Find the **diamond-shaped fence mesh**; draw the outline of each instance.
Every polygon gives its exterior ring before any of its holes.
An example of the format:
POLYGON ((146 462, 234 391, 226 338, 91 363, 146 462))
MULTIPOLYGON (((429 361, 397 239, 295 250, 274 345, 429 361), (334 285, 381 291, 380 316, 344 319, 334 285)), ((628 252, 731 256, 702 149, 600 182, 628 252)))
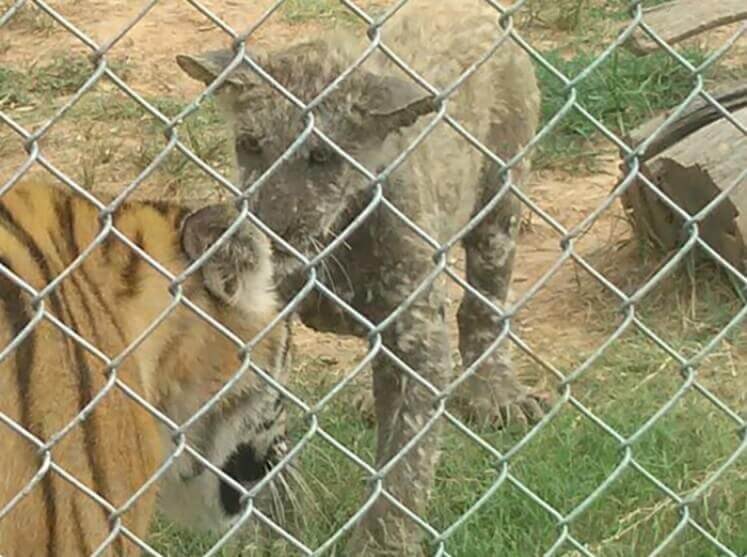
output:
MULTIPOLYGON (((462 46, 476 55, 447 85, 428 82, 387 39, 386 31, 409 0, 386 4, 277 0, 260 12, 251 2, 149 1, 137 6, 19 0, 4 3, 0 21, 0 169, 0 274, 2 406, 0 433, 0 555, 76 554, 215 555, 261 547, 275 555, 353 554, 349 540, 366 527, 395 554, 409 554, 403 540, 414 539, 430 555, 747 555, 747 497, 744 324, 747 276, 707 240, 704 223, 730 198, 744 198, 747 156, 723 187, 693 213, 678 204, 644 166, 651 147, 697 101, 707 107, 747 139, 747 120, 718 101, 706 76, 741 45, 745 26, 721 34, 717 48, 697 55, 669 44, 648 22, 644 2, 618 3, 617 34, 602 34, 579 56, 547 52, 545 41, 518 25, 534 18, 542 2, 473 0, 500 22, 491 43, 462 46), (248 221, 263 231, 281 253, 277 268, 294 265, 300 279, 272 318, 247 339, 191 297, 189 284, 248 221), (386 56, 428 97, 402 114, 420 126, 404 150, 372 167, 361 162, 359 152, 324 130, 334 91, 360 73, 371 56, 386 56), (77 281, 87 259, 116 240, 163 282, 152 318, 114 354, 100 346, 78 326, 106 305, 59 307, 61 285, 77 281), (173 198, 187 178, 236 205, 234 216, 203 254, 178 272, 144 248, 148 239, 129 237, 114 221, 160 172, 156 197, 173 198), (428 229, 397 189, 417 187, 389 179, 438 133, 452 136, 494 173, 496 187, 446 239, 428 229), (541 80, 543 115, 534 137, 513 148, 487 144, 456 117, 452 105, 500 96, 503 89, 457 98, 460 88, 511 45, 527 53, 541 80), (124 367, 147 352, 169 320, 179 311, 191 314, 234 355, 218 386, 210 368, 230 362, 208 349, 187 381, 209 384, 190 416, 170 416, 165 406, 127 382, 124 367), (40 169, 63 189, 85 200, 95 233, 71 261, 46 263, 49 253, 26 253, 30 276, 11 261, 23 227, 2 202, 40 169), (220 151, 230 122, 212 112, 212 101, 241 72, 261 81, 274 102, 296 112, 294 138, 261 173, 222 173, 229 164, 220 151), (315 36, 318 29, 302 18, 333 13, 332 25, 355 26, 366 46, 312 98, 304 98, 255 58, 251 42, 285 10, 301 21, 301 27, 273 27, 263 39, 275 48, 296 31, 315 36), (221 405, 246 378, 280 395, 289 413, 289 439, 268 473, 246 475, 261 455, 245 454, 230 466, 231 449, 212 460, 189 435, 196 423, 239 419, 221 405), (114 503, 98 486, 133 482, 109 476, 103 484, 67 469, 71 451, 109 451, 122 461, 134 448, 91 417, 115 395, 120 414, 139 407, 160 425, 167 447, 144 481, 114 503), (311 146, 318 165, 332 157, 361 183, 353 214, 334 233, 299 246, 265 216, 285 212, 287 229, 340 215, 293 213, 296 201, 277 196, 274 209, 255 198, 282 179, 302 182, 298 196, 347 195, 343 189, 319 189, 314 175, 295 176, 283 170, 311 146), (522 403, 493 408, 494 424, 476 422, 461 414, 452 399, 506 343, 512 345, 518 369, 534 369, 555 392, 550 399, 521 395, 525 404, 548 403, 542 415, 521 415, 522 403), (524 207, 513 290, 507 303, 465 275, 459 244, 500 210, 509 195, 524 207), (678 241, 653 270, 619 251, 611 232, 601 256, 583 243, 610 231, 611 215, 633 188, 639 188, 681 222, 678 241), (472 362, 456 361, 452 377, 434 374, 435 361, 417 350, 445 350, 445 336, 408 336, 408 329, 433 325, 422 300, 449 283, 449 295, 470 297, 492 333, 472 362), (216 535, 174 530, 167 518, 140 532, 128 521, 140 501, 163 485, 177 461, 185 461, 215 489, 186 487, 179 505, 217 516, 226 510, 219 490, 237 490, 237 508, 216 535), (314 327, 305 300, 311 296, 357 330, 366 345, 303 334, 286 378, 255 357, 258 347, 298 311, 314 327), (370 256, 387 267, 364 270, 392 292, 363 292, 338 261, 339 250, 356 250, 356 239, 376 218, 395 223, 419 257, 426 253, 431 265, 414 280, 400 251, 370 256), (52 432, 15 410, 15 400, 43 416, 58 411, 41 391, 64 394, 39 347, 55 335, 65 334, 73 359, 57 354, 60 367, 71 360, 104 378, 81 392, 76 411, 63 428, 52 432), (189 55, 201 49, 201 32, 218 34, 233 50, 186 105, 161 93, 196 90, 188 80, 158 52, 181 17, 190 17, 189 55), (619 120, 638 102, 623 77, 626 63, 640 73, 638 87, 657 87, 670 112, 639 144, 631 143, 626 122, 611 122, 591 84, 603 67, 619 120), (563 126, 615 149, 615 174, 582 167, 580 159, 599 159, 595 151, 572 153, 563 183, 535 162, 537 195, 518 181, 526 160, 545 158, 549 144, 572 147, 563 126), (387 363, 374 368, 379 446, 387 434, 398 442, 374 459, 374 434, 348 396, 378 360, 387 363), (61 33, 89 54, 88 63, 50 60, 50 42, 61 33), (122 47, 156 58, 150 87, 121 60, 122 47), (288 467, 304 478, 288 513, 277 512, 278 483, 289 489, 288 467), (523 235, 542 235, 536 270, 523 274, 523 235), (636 32, 658 44, 657 56, 634 58, 625 45, 636 32), (570 186, 596 176, 607 190, 581 202, 570 186), (85 5, 106 25, 93 40, 78 13, 85 5), (253 13, 250 25, 235 29, 222 14, 235 8, 253 13), (101 170, 124 165, 112 144, 140 160, 137 172, 101 170), (398 298, 380 314, 366 309, 365 297, 398 298), (80 514, 91 503, 102 510, 107 536, 99 538, 101 523, 80 514), (433 489, 424 460, 435 463, 433 437, 442 449, 433 489), (18 479, 21 445, 35 467, 18 479), (62 95, 49 102, 25 98, 41 89, 62 95), (135 28, 145 28, 152 41, 138 47, 135 28), (62 141, 76 160, 54 158, 62 141), (21 33, 35 33, 40 40, 15 44, 21 33), (13 70, 6 57, 27 62, 25 71, 13 70), (385 521, 380 529, 363 519, 372 513, 385 521), (259 502, 267 492, 275 502, 270 511, 259 502), (110 184, 108 197, 97 193, 98 181, 110 184), (695 307, 717 317, 698 321, 695 307), (571 205, 563 214, 555 210, 563 198, 571 205), (348 291, 329 277, 350 280, 348 291), (570 329, 585 331, 574 344, 570 329), (714 293, 723 281, 729 294, 714 293)), ((563 22, 605 10, 610 2, 558 2, 563 22)), ((59 213, 54 221, 32 202, 26 207, 38 227, 68 226, 59 213)), ((419 200, 436 204, 437 179, 421 176, 419 200)), ((717 158, 747 145, 742 138, 731 145, 702 145, 717 158)), ((450 22, 466 42, 471 35, 457 16, 450 22)), ((444 37, 417 45, 423 59, 444 37)), ((252 92, 232 101, 254 111, 252 92)), ((643 112, 652 116, 658 110, 647 97, 643 112)), ((445 219, 459 207, 441 208, 445 219)), ((512 251, 495 241, 491 249, 512 251)))

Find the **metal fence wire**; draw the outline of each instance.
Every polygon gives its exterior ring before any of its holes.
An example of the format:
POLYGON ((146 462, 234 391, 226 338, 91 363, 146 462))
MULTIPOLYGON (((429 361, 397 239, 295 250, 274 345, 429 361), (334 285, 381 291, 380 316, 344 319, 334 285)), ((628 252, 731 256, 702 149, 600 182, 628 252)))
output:
MULTIPOLYGON (((324 284, 317 272, 327 256, 377 207, 388 202, 384 180, 438 124, 445 123, 471 143, 476 143, 444 110, 449 94, 460 87, 467 75, 440 91, 398 58, 397 65, 434 94, 439 108, 419 139, 377 175, 336 146, 332 148, 369 179, 372 196, 361 217, 313 259, 306 259, 248 209, 247 194, 262 186, 266 176, 242 190, 196 156, 180 134, 182 124, 225 81, 227 71, 172 119, 168 117, 112 70, 109 53, 159 2, 151 0, 114 36, 100 45, 44 0, 17 0, 0 16, 0 32, 24 7, 34 5, 90 49, 92 67, 89 78, 45 123, 28 130, 6 112, 0 111, 1 123, 21 138, 29 157, 0 188, 0 198, 37 164, 98 208, 101 230, 95 240, 62 274, 38 291, 0 264, 1 274, 33 297, 34 317, 10 345, 0 347, 0 362, 7 360, 40 321, 47 320, 107 366, 107 384, 66 428, 49 439, 39 439, 6 415, 0 415, 3 424, 38 448, 39 468, 24 490, 0 508, 0 520, 12 513, 15 506, 48 474, 59 475, 102 506, 110 516, 111 534, 94 554, 104 554, 118 536, 126 536, 150 556, 160 553, 125 527, 121 518, 148 487, 158 482, 179 455, 189 453, 243 493, 247 505, 237 521, 206 554, 214 556, 250 517, 268 526, 302 555, 324 554, 351 529, 377 496, 388 497, 423 530, 436 555, 448 555, 447 540, 503 486, 510 484, 545 512, 557 525, 557 537, 544 554, 594 554, 587 544, 572 533, 573 522, 600 499, 626 471, 635 471, 668 498, 679 512, 679 520, 650 555, 665 554, 686 531, 697 532, 717 554, 739 557, 745 548, 728 547, 708 525, 696 519, 692 506, 746 454, 747 430, 745 419, 699 380, 698 367, 720 342, 740 328, 747 312, 747 304, 695 355, 684 355, 644 323, 638 312, 643 299, 696 248, 731 275, 740 290, 747 291, 747 277, 705 242, 699 226, 716 206, 745 182, 746 166, 736 181, 697 214, 687 214, 641 171, 641 159, 665 127, 683 113, 691 101, 699 97, 711 105, 743 135, 747 128, 704 88, 704 73, 741 37, 744 27, 697 67, 676 51, 648 25, 641 0, 630 2, 628 26, 585 69, 573 77, 564 75, 526 41, 514 26, 515 16, 531 2, 520 0, 509 6, 494 0, 483 1, 493 7, 508 40, 516 42, 534 61, 564 84, 565 104, 511 161, 502 161, 482 145, 476 146, 502 167, 509 183, 497 195, 515 194, 534 216, 556 231, 562 251, 550 270, 518 300, 504 308, 491 307, 501 316, 499 331, 559 381, 558 395, 549 412, 508 451, 499 451, 446 408, 446 396, 455 385, 439 390, 401 361, 401 370, 432 391, 440 401, 432 418, 423 423, 423 434, 438 420, 446 420, 494 457, 499 472, 492 486, 452 524, 440 530, 401 504, 386 490, 385 475, 418 440, 408 443, 383 469, 375 469, 321 427, 317 415, 350 381, 340 381, 315 404, 307 403, 251 360, 251 349, 260 339, 246 343, 188 299, 181 287, 188 275, 198 269, 227 235, 180 276, 173 275, 113 225, 113 216, 124 202, 173 151, 178 151, 243 204, 240 219, 248 219, 306 264, 307 281, 299 295, 286 306, 271 327, 295 311, 303 296, 315 288, 335 301, 349 315, 368 329, 369 353, 347 378, 357 374, 378 354, 389 352, 382 339, 383 327, 399 316, 418 292, 403 302, 384 323, 371 323, 324 284), (186 442, 185 430, 207 412, 245 373, 256 373, 306 416, 307 429, 277 469, 293 458, 315 437, 330 443, 365 472, 371 480, 371 497, 326 542, 312 548, 250 503, 271 477, 248 491, 208 461, 186 442), (55 166, 43 153, 42 140, 82 98, 104 77, 161 123, 168 142, 146 169, 107 205, 55 166), (170 282, 171 301, 156 321, 122 353, 109 357, 49 310, 48 297, 109 236, 116 237, 170 282), (117 375, 118 367, 178 306, 183 304, 235 343, 244 363, 228 384, 186 423, 176 423, 127 386, 117 375), (102 399, 117 388, 172 431, 174 450, 148 482, 118 509, 60 466, 52 457, 52 448, 71 430, 82 423, 102 399), (510 181, 511 171, 561 120, 573 111, 584 116, 605 138, 625 154, 625 173, 603 204, 569 230, 510 181), (692 92, 653 134, 639 145, 629 145, 580 103, 578 89, 593 71, 610 58, 634 32, 643 32, 692 76, 692 92), (522 340, 510 325, 511 317, 531 300, 563 262, 573 262, 594 277, 617 301, 624 318, 610 337, 579 366, 563 372, 522 340), (631 296, 621 291, 575 249, 575 242, 635 181, 642 184, 683 220, 683 240, 675 254, 631 296), (568 513, 561 512, 522 482, 511 470, 512 460, 569 405, 602 431, 620 447, 619 465, 585 499, 568 513), (636 330, 664 351, 679 368, 683 380, 676 392, 631 435, 623 435, 574 396, 573 383, 597 364, 604 351, 630 329, 636 330), (682 496, 636 458, 636 442, 688 395, 706 398, 717 412, 732 422, 739 438, 736 448, 697 488, 682 496)), ((278 0, 247 30, 234 30, 197 0, 185 1, 224 32, 235 46, 235 56, 229 67, 244 63, 269 82, 276 92, 305 112, 307 127, 286 153, 290 157, 312 134, 325 138, 315 126, 314 108, 365 59, 365 55, 317 98, 306 105, 264 71, 247 53, 243 43, 287 0, 278 0)), ((423 292, 440 275, 446 274, 458 281, 464 290, 490 304, 476 289, 458 277, 446 258, 454 242, 441 243, 401 215, 404 224, 433 249, 434 271, 417 289, 423 292)), ((350 0, 340 0, 352 16, 367 24, 371 49, 396 57, 381 38, 382 27, 408 0, 398 0, 382 15, 374 17, 350 0)))

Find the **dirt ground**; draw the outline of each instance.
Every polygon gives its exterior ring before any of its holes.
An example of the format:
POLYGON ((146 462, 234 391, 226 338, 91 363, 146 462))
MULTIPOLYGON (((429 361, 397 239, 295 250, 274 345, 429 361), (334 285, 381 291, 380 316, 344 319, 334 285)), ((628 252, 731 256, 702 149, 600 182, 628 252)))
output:
MULTIPOLYGON (((201 86, 184 75, 175 63, 175 54, 228 46, 230 42, 226 34, 188 2, 167 0, 159 3, 110 48, 110 56, 125 58, 133 69, 129 74, 128 82, 137 92, 191 99, 200 92, 201 86)), ((599 325, 600 299, 609 302, 614 299, 589 275, 568 260, 518 315, 517 332, 534 351, 560 368, 602 343, 612 329, 599 325)), ((594 173, 557 170, 535 172, 529 188, 532 200, 563 227, 571 229, 603 203, 620 178, 619 160, 614 150, 608 148, 598 155, 594 173)), ((606 275, 617 286, 627 291, 644 273, 635 272, 638 262, 636 246, 619 204, 615 201, 576 244, 576 252, 606 275)), ((70 0, 51 3, 61 14, 99 45, 110 41, 142 10, 144 2, 121 2, 114 0, 70 0)), ((560 235, 537 215, 532 215, 524 227, 514 279, 513 298, 518 299, 538 281, 561 255, 560 235)), ((54 52, 90 52, 79 40, 55 23, 33 33, 19 24, 3 32, 5 47, 0 52, 1 59, 32 65, 44 60, 54 52)), ((350 369, 360 357, 362 346, 358 341, 300 331, 298 335, 299 354, 308 359, 322 358, 337 370, 350 369)), ((244 29, 256 21, 269 5, 269 1, 206 0, 201 3, 233 29, 244 29)), ((289 25, 276 16, 255 30, 253 40, 266 45, 286 42, 293 37, 313 33, 318 23, 304 23, 289 25)), ((536 45, 544 47, 563 40, 563 35, 538 27, 528 31, 536 45)), ((460 296, 460 288, 453 286, 452 316, 460 296)), ((1 175, 7 175, 16 162, 6 158, 1 175)))

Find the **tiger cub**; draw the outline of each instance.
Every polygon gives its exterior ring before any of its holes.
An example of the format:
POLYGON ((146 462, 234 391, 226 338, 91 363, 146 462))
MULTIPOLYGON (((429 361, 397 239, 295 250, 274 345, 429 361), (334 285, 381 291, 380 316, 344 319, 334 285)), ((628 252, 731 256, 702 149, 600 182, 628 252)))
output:
MULTIPOLYGON (((0 555, 8 557, 100 555, 138 555, 156 506, 159 483, 169 484, 163 506, 185 521, 210 526, 223 524, 242 509, 240 492, 209 470, 211 466, 183 451, 163 477, 132 498, 180 445, 178 436, 135 399, 139 396, 179 425, 185 422, 241 369, 246 356, 234 338, 248 343, 277 316, 268 241, 255 227, 245 221, 202 267, 177 286, 111 232, 101 239, 104 222, 97 208, 82 197, 54 184, 29 181, 18 183, 0 198, 0 555), (75 269, 50 290, 44 290, 93 243, 95 247, 75 269), (195 311, 182 299, 143 340, 142 336, 180 294, 200 309, 195 311), (231 333, 221 330, 197 313, 202 310, 231 333), (66 325, 78 338, 60 329, 66 325)), ((254 485, 283 454, 282 406, 279 393, 264 383, 252 369, 247 369, 236 385, 184 432, 190 447, 244 486, 254 485)), ((122 205, 112 216, 115 228, 175 276, 179 274, 229 228, 239 214, 233 205, 212 205, 195 211, 164 203, 132 202, 122 205)), ((248 350, 252 363, 283 383, 289 339, 284 325, 277 325, 248 350)))

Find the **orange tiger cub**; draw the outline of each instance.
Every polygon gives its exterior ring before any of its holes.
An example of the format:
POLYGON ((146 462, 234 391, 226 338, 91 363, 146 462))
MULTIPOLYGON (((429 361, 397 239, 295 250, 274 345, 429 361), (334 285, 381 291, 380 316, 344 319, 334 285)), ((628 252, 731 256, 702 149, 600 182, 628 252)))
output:
MULTIPOLYGON (((136 540, 146 540, 158 493, 159 481, 132 499, 176 447, 169 429, 132 397, 139 396, 180 425, 237 373, 245 356, 238 345, 182 302, 131 352, 125 352, 174 300, 170 281, 112 233, 98 243, 102 225, 97 208, 78 194, 52 183, 21 181, 0 198, 0 466, 0 554, 5 557, 90 555, 103 548, 102 555, 141 555, 136 540), (34 298, 95 241, 96 246, 78 267, 41 298, 34 298), (97 405, 71 428, 66 427, 100 395, 97 405), (59 328, 62 323, 80 336, 80 343, 59 328), (10 420, 31 434, 28 438, 12 428, 10 420), (18 285, 15 276, 31 287, 33 292, 18 285), (113 359, 114 367, 108 367, 105 358, 113 359)), ((244 486, 253 485, 278 458, 283 433, 281 397, 249 368, 233 389, 188 430, 189 445, 244 486)), ((205 264, 182 284, 183 295, 245 342, 252 340, 277 314, 268 241, 255 227, 245 221, 205 264)), ((174 275, 181 272, 227 230, 239 214, 232 205, 213 205, 193 211, 168 203, 127 202, 114 213, 114 227, 174 275)), ((170 491, 200 488, 188 521, 208 525, 224 523, 239 511, 240 493, 184 452, 166 476, 170 491)), ((286 327, 277 325, 251 349, 251 361, 283 383, 288 342, 286 327)))

